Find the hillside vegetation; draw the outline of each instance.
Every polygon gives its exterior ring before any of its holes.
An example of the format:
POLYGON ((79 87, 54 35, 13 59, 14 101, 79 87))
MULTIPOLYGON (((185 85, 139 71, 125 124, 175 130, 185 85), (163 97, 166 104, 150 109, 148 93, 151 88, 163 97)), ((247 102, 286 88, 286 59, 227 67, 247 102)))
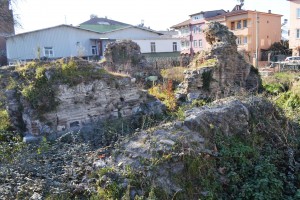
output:
MULTIPOLYGON (((97 140, 86 139, 84 132, 71 132, 53 141, 48 141, 45 137, 40 144, 24 144, 21 137, 10 128, 8 117, 1 118, 1 146, 0 153, 1 163, 0 186, 2 194, 1 198, 27 199, 35 195, 47 199, 203 199, 295 199, 300 198, 299 171, 300 167, 299 98, 299 84, 298 73, 280 73, 264 79, 265 92, 259 97, 251 96, 239 96, 219 100, 215 102, 195 101, 190 104, 177 104, 175 100, 171 77, 164 75, 167 80, 157 91, 158 85, 151 89, 153 94, 166 101, 166 105, 169 109, 169 114, 163 118, 157 119, 153 116, 140 121, 140 130, 133 131, 123 139, 106 147, 97 144, 97 140), (237 114, 236 123, 230 122, 230 129, 226 128, 227 118, 233 117, 235 112, 244 114, 237 114), (197 121, 193 121, 187 116, 199 116, 201 127, 197 121), (222 116, 227 109, 230 117, 222 116), (11 189, 21 184, 15 192, 11 189), (160 125, 152 122, 161 121, 160 125), (32 182, 25 182, 29 177, 32 182), (217 114, 220 110, 223 114, 217 114), (243 109, 239 110, 240 105, 243 109)), ((123 120, 121 124, 116 121, 105 125, 105 132, 109 138, 115 134, 119 134, 122 129, 131 123, 123 120)), ((6 87, 22 87, 22 92, 27 90, 36 95, 34 88, 38 87, 40 82, 30 82, 29 79, 24 79, 24 85, 18 86, 11 82, 6 87)), ((56 80, 73 84, 73 75, 77 73, 75 67, 66 73, 62 73, 56 80)), ((40 70, 35 70, 35 74, 24 74, 25 78, 31 76, 35 80, 44 80, 38 74, 44 68, 33 67, 40 70)), ((4 105, 1 114, 7 116, 4 105)), ((100 76, 109 76, 103 71, 100 76)), ((79 79, 83 80, 84 76, 80 75, 79 79)), ((19 72, 25 70, 20 67, 19 72)))

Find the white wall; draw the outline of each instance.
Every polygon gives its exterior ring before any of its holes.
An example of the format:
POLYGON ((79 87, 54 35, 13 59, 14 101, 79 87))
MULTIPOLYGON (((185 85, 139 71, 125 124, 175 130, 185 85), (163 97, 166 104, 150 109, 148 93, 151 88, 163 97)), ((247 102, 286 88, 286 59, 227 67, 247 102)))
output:
POLYGON ((151 42, 155 42, 156 50, 156 52, 173 52, 173 42, 176 42, 177 44, 177 51, 181 51, 180 39, 174 38, 170 39, 157 39, 139 40, 132 40, 135 42, 139 45, 141 49, 141 53, 151 53, 151 42))
POLYGON ((160 36, 157 33, 153 32, 134 27, 129 27, 131 28, 127 28, 119 30, 106 33, 101 34, 101 37, 106 38, 121 40, 124 39, 132 39, 130 40, 139 39, 143 39, 156 38, 160 36))
POLYGON ((54 53, 54 57, 78 56, 78 53, 83 54, 84 52, 84 56, 91 55, 91 47, 93 44, 90 39, 93 38, 95 39, 100 38, 100 34, 87 31, 81 30, 67 26, 59 26, 50 28, 17 35, 7 39, 7 55, 9 60, 20 59, 24 60, 27 59, 34 59, 38 58, 37 48, 40 47, 41 51, 40 57, 46 56, 44 54, 44 47, 53 47, 54 53))
POLYGON ((10 37, 7 40, 7 56, 9 60, 21 60, 34 59, 38 58, 38 48, 39 46, 41 51, 40 56, 44 57, 44 47, 53 47, 54 53, 54 58, 74 56, 92 56, 92 46, 95 45, 95 40, 90 39, 96 39, 105 38, 121 40, 124 39, 132 39, 140 45, 142 53, 151 53, 151 42, 155 42, 156 46, 156 52, 173 52, 173 42, 177 42, 177 51, 181 51, 180 44, 180 40, 176 38, 169 38, 161 39, 157 33, 152 32, 133 27, 104 34, 96 33, 89 31, 83 30, 65 25, 54 27, 36 31, 21 34, 10 37))

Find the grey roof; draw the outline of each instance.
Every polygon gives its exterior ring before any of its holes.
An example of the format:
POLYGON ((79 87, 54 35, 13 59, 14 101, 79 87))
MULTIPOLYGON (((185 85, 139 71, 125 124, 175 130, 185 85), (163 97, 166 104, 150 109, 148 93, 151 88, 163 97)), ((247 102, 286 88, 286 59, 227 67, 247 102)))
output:
POLYGON ((98 24, 107 25, 119 25, 128 26, 131 24, 128 24, 121 22, 105 18, 100 18, 94 17, 96 18, 91 18, 91 19, 80 24, 81 25, 100 25, 98 24))
POLYGON ((209 18, 224 14, 226 13, 226 11, 222 9, 218 10, 206 11, 203 11, 190 15, 191 17, 198 14, 203 14, 204 18, 209 18))
POLYGON ((40 29, 26 32, 21 33, 9 36, 7 38, 13 37, 17 36, 24 35, 37 32, 48 30, 55 28, 62 27, 66 27, 75 29, 85 31, 96 33, 100 33, 95 31, 85 29, 78 27, 70 25, 62 24, 60 25, 58 25, 50 27, 40 29))
POLYGON ((155 33, 159 35, 163 35, 162 33, 155 31, 154 30, 131 25, 120 28, 115 30, 111 30, 106 32, 101 33, 99 32, 74 26, 70 25, 62 24, 60 25, 54 26, 41 29, 27 32, 21 33, 15 35, 11 35, 7 36, 7 38, 11 38, 17 36, 24 35, 32 33, 37 32, 48 30, 55 28, 62 27, 66 27, 79 30, 84 31, 101 34, 103 34, 117 31, 130 28, 135 28, 151 32, 155 33))

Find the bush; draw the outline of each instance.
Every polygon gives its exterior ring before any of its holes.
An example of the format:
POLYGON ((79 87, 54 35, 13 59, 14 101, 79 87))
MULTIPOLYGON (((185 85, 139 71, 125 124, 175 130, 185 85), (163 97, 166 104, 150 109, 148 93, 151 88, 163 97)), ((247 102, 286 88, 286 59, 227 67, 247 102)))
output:
POLYGON ((181 82, 184 80, 185 74, 184 76, 184 71, 188 69, 184 67, 172 67, 174 68, 165 69, 161 70, 161 74, 163 78, 174 81, 181 82))
POLYGON ((0 131, 7 130, 11 127, 11 125, 8 113, 6 110, 0 110, 0 131))
POLYGON ((267 84, 263 84, 264 89, 270 94, 275 95, 279 94, 280 93, 285 91, 285 90, 284 86, 280 83, 265 83, 267 84))
POLYGON ((168 80, 167 84, 162 85, 158 84, 159 85, 154 86, 148 90, 149 94, 153 95, 154 96, 163 102, 170 111, 175 111, 177 107, 177 102, 173 89, 173 84, 172 80, 168 80))

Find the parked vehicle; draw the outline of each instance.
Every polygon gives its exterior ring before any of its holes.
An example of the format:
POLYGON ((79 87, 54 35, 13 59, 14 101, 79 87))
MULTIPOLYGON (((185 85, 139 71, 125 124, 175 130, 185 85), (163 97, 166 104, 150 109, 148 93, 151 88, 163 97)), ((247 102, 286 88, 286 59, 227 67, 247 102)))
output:
POLYGON ((300 56, 290 56, 292 57, 287 57, 285 60, 285 62, 300 62, 300 56))

